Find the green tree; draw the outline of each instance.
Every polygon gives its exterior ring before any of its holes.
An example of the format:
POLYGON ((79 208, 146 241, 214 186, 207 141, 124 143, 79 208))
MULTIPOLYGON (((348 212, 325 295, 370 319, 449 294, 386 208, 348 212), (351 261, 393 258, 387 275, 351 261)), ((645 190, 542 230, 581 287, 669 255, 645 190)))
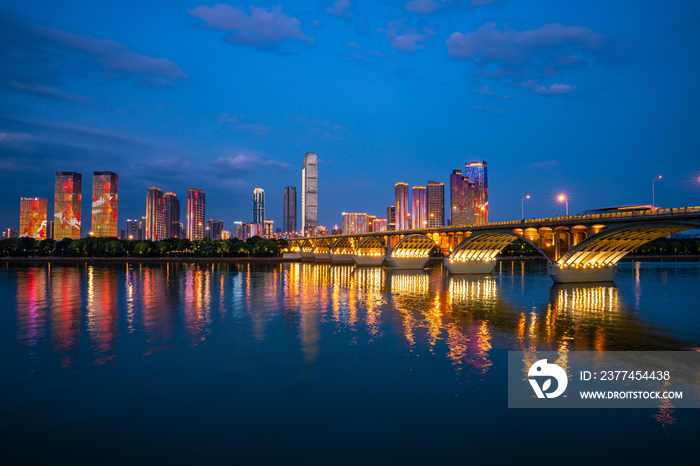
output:
POLYGON ((105 246, 105 252, 113 256, 123 256, 125 252, 124 248, 121 242, 117 240, 109 241, 105 246))
POLYGON ((137 243, 134 248, 133 252, 134 256, 139 257, 146 257, 151 254, 152 248, 148 243, 144 242, 137 242, 137 243))

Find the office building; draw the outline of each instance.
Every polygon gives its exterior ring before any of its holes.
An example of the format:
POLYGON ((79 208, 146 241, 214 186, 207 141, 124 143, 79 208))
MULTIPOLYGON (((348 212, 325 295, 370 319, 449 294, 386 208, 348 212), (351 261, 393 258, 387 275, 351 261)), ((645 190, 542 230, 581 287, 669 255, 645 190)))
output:
POLYGON ((375 231, 374 227, 374 223, 376 219, 376 216, 368 215, 367 216, 367 221, 366 219, 367 228, 367 232, 373 232, 375 231))
POLYGON ((76 239, 81 239, 81 203, 82 175, 75 172, 56 172, 54 207, 54 239, 59 241, 65 238, 76 239))
POLYGON ((49 220, 47 223, 47 228, 46 235, 47 239, 54 239, 54 224, 55 224, 54 220, 49 220))
POLYGON ((307 152, 304 156, 302 175, 302 231, 304 236, 310 236, 314 234, 318 223, 318 192, 317 194, 318 182, 317 154, 313 152, 307 152))
POLYGON ((201 240, 204 238, 205 228, 205 194, 202 189, 193 188, 189 188, 187 193, 186 208, 186 217, 187 239, 194 241, 201 240))
POLYGON ((47 238, 47 199, 32 197, 32 198, 22 197, 20 200, 20 222, 19 237, 30 237, 36 239, 42 240, 47 238))
POLYGON ((334 227, 331 231, 331 235, 341 235, 343 234, 343 230, 340 228, 338 228, 338 225, 334 225, 334 227))
POLYGON ((287 234, 294 232, 297 232, 297 215, 296 204, 297 198, 296 187, 292 186, 288 186, 284 188, 283 209, 283 220, 282 231, 287 234))
POLYGON ((206 237, 213 241, 217 241, 222 239, 222 233, 224 226, 224 222, 221 220, 216 220, 216 218, 212 218, 207 222, 206 233, 206 237))
POLYGON ((166 224, 166 238, 181 238, 181 216, 180 203, 175 193, 167 192, 164 196, 166 224))
POLYGON ((139 221, 134 219, 129 219, 126 221, 125 238, 123 239, 134 240, 140 240, 141 238, 139 221))
POLYGON ((409 195, 408 184, 406 183, 400 182, 395 184, 395 230, 404 230, 410 228, 409 195))
POLYGON ((245 241, 246 238, 247 240, 246 231, 246 224, 238 221, 239 222, 234 222, 234 228, 233 232, 235 237, 241 241, 245 241))
POLYGON ((117 229, 117 238, 120 239, 126 239, 126 232, 124 229, 118 228, 117 229))
POLYGON ((3 231, 2 235, 2 239, 5 239, 18 238, 18 231, 15 229, 10 228, 7 228, 3 231))
POLYGON ((488 187, 487 164, 484 160, 481 162, 473 162, 465 164, 465 175, 474 187, 474 225, 483 225, 488 223, 488 187))
POLYGON ((419 228, 425 228, 428 226, 427 221, 427 189, 423 186, 417 186, 412 188, 412 228, 416 229, 419 228))
POLYGON ((274 221, 269 219, 268 219, 264 221, 264 237, 269 239, 274 237, 274 221))
POLYGON ((231 232, 228 230, 222 230, 221 235, 221 240, 229 240, 231 237, 231 232))
POLYGON ((343 225, 342 229, 345 234, 350 234, 367 233, 367 213, 343 213, 343 225))
POLYGON ((253 199, 252 223, 257 224, 264 224, 265 218, 265 191, 261 188, 254 188, 253 199))
POLYGON ((149 187, 147 190, 145 226, 144 239, 151 241, 158 241, 166 239, 166 227, 165 204, 162 189, 155 187, 149 187))
POLYGON ((118 201, 118 174, 110 171, 95 171, 93 175, 92 202, 92 235, 98 237, 117 237, 118 201))
POLYGON ((390 232, 396 229, 395 218, 395 206, 391 206, 387 207, 387 228, 390 232))
POLYGON ((376 218, 374 221, 374 232, 378 232, 387 231, 387 220, 382 218, 376 218))
POLYGON ((262 224, 258 224, 252 223, 246 225, 247 234, 247 238, 251 238, 255 236, 264 237, 265 232, 264 231, 264 225, 262 224))
POLYGON ((427 188, 427 205, 428 227, 443 227, 445 224, 444 205, 444 182, 429 181, 427 188))
POLYGON ((462 175, 461 170, 455 169, 450 176, 451 197, 450 222, 450 226, 467 225, 472 225, 474 222, 474 187, 470 182, 468 178, 462 175))

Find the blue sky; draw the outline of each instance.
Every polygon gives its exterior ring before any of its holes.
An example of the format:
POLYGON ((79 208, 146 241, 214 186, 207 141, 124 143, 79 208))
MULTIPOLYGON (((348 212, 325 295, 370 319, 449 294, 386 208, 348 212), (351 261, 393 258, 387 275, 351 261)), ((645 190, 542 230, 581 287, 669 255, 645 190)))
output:
POLYGON ((20 196, 48 197, 51 216, 55 171, 76 171, 83 174, 83 234, 90 230, 91 172, 109 170, 120 174, 119 226, 124 229, 125 219, 144 216, 146 187, 153 186, 177 193, 183 204, 188 187, 204 188, 207 198, 206 214, 224 220, 226 229, 235 221, 251 221, 253 188, 266 189, 267 215, 280 228, 284 187, 291 184, 300 190, 303 153, 314 150, 319 156, 319 224, 330 227, 341 222, 342 211, 357 211, 384 217, 398 181, 421 186, 431 179, 449 184, 449 173, 467 162, 486 160, 489 167, 491 221, 519 219, 522 196, 530 194, 524 210, 527 217, 562 215, 565 207, 555 202, 556 193, 567 192, 572 213, 603 206, 651 202, 651 183, 656 174, 656 204, 663 207, 700 205, 700 90, 700 8, 696 2, 569 2, 534 0, 295 1, 218 4, 193 1, 51 2, 0 2, 0 227, 18 228, 20 196))

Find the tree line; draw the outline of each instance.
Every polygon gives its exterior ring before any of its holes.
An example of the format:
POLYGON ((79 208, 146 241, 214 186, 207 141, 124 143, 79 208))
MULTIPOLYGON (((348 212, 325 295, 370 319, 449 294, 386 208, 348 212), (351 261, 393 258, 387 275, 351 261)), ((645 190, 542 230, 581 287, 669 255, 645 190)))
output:
POLYGON ((67 238, 57 241, 51 239, 39 240, 27 237, 0 240, 0 256, 12 256, 16 257, 29 256, 78 257, 235 257, 280 257, 281 251, 289 246, 286 240, 273 240, 255 236, 243 241, 235 238, 226 240, 213 241, 206 239, 200 241, 172 238, 159 241, 141 241, 121 240, 117 238, 90 237, 74 240, 67 238))

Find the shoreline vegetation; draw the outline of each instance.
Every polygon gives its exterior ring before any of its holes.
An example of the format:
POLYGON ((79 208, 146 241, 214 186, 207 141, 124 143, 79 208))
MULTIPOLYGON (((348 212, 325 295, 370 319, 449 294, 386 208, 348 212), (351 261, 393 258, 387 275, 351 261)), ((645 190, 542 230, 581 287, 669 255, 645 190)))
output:
MULTIPOLYGON (((38 240, 28 237, 0 240, 0 261, 11 262, 100 262, 104 263, 141 262, 161 263, 206 262, 258 263, 273 262, 295 262, 301 259, 283 256, 289 244, 285 239, 275 240, 255 236, 244 241, 233 239, 213 241, 207 239, 199 241, 172 238, 158 242, 122 240, 115 238, 102 238, 88 237, 77 240, 65 239, 60 241, 50 240, 38 240)), ((700 238, 687 239, 662 238, 642 245, 620 260, 623 261, 700 261, 700 238)), ((500 261, 529 261, 546 260, 541 253, 524 242, 517 240, 505 248, 496 259, 500 261)), ((430 263, 442 262, 444 256, 436 245, 431 253, 430 263)))

